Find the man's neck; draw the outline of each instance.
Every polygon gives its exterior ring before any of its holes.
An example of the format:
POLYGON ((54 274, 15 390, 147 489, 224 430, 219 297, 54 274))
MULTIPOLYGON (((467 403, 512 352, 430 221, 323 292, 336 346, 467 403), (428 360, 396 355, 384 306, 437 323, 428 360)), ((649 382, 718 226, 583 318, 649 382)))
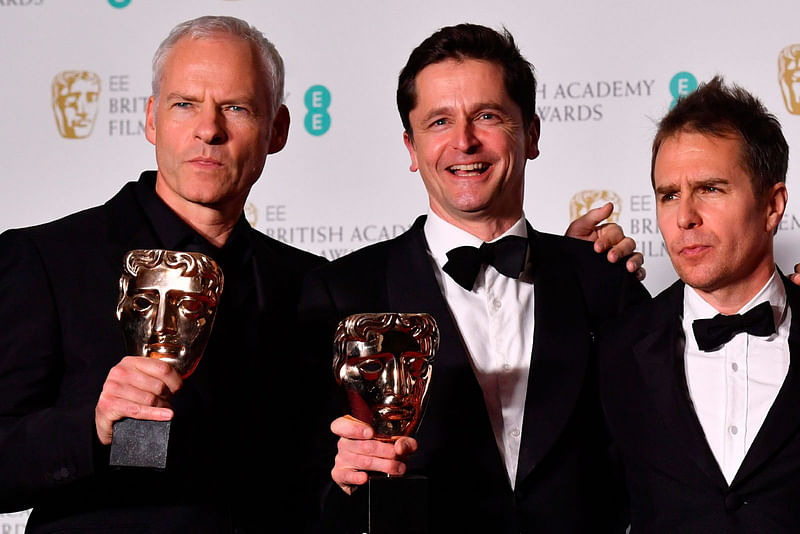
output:
POLYGON ((221 208, 190 202, 178 196, 162 190, 156 182, 156 193, 167 206, 190 227, 215 247, 220 248, 226 243, 240 217, 243 207, 243 202, 239 205, 227 205, 221 208))
POLYGON ((720 313, 726 315, 737 313, 763 289, 775 271, 774 261, 766 264, 740 283, 732 284, 710 291, 694 288, 698 295, 720 313))
POLYGON ((443 220, 448 223, 480 239, 485 242, 491 241, 502 235, 518 221, 522 215, 522 210, 509 215, 498 216, 477 216, 471 219, 452 217, 447 213, 431 205, 431 210, 443 220))

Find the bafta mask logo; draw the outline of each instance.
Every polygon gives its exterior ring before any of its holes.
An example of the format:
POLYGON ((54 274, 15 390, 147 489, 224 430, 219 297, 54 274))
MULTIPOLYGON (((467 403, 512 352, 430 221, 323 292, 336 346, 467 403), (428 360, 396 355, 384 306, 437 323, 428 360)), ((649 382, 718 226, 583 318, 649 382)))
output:
POLYGON ((573 220, 585 214, 592 209, 603 205, 608 202, 613 202, 614 206, 614 210, 608 218, 608 222, 614 223, 618 223, 622 204, 621 197, 615 192, 608 190, 585 190, 577 193, 570 199, 570 220, 573 220))
POLYGON ((778 60, 778 78, 785 106, 790 113, 800 115, 800 44, 793 44, 786 47, 780 52, 778 60))
POLYGON ((335 336, 333 369, 337 383, 345 388, 353 416, 373 426, 376 439, 389 441, 411 434, 419 422, 432 373, 432 363, 438 349, 439 335, 437 326, 433 318, 426 314, 394 313, 353 314, 340 322, 335 336))
POLYGON ((213 324, 223 284, 223 275, 216 263, 204 254, 156 250, 133 250, 126 255, 120 282, 120 293, 116 313, 122 325, 127 354, 163 359, 172 365, 185 377, 190 375, 198 363, 207 343, 213 324))
POLYGON ((97 74, 87 71, 77 71, 71 70, 58 73, 54 78, 52 84, 52 106, 58 130, 62 137, 70 139, 79 139, 88 137, 92 133, 99 106, 99 97, 101 89, 101 80, 97 74))

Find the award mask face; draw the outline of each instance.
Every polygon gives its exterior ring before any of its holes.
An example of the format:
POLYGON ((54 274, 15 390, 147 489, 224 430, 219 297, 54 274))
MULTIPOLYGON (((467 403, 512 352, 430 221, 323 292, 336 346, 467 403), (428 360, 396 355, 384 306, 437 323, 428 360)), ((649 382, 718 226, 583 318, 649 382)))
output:
POLYGON ((432 371, 431 365, 438 347, 438 330, 434 319, 426 314, 375 313, 351 315, 339 324, 335 340, 334 372, 337 382, 346 389, 353 416, 371 425, 375 432, 376 439, 388 441, 411 434, 416 427, 422 414, 423 402, 430 382, 432 371))
POLYGON ((200 253, 189 253, 160 250, 133 250, 126 255, 123 274, 120 280, 120 296, 117 308, 117 317, 121 322, 128 354, 163 359, 175 367, 183 377, 189 376, 196 366, 204 350, 210 334, 223 284, 223 277, 220 269, 212 259, 200 253))

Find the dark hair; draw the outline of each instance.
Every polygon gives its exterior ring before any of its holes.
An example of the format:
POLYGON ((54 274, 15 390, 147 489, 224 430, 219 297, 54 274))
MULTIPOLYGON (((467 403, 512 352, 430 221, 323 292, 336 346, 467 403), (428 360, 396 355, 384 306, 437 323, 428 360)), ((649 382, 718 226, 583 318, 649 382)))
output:
POLYGON ((780 123, 774 115, 770 114, 761 102, 749 92, 737 85, 726 86, 721 76, 715 76, 712 80, 700 85, 696 90, 680 98, 674 107, 660 120, 652 148, 651 181, 654 185, 655 162, 659 148, 666 139, 681 132, 691 132, 720 137, 738 137, 742 139, 741 162, 743 168, 750 173, 754 193, 757 199, 763 200, 765 195, 774 184, 785 180, 788 164, 788 145, 782 133, 780 123))
POLYGON ((521 54, 511 34, 504 28, 502 33, 481 25, 469 24, 461 24, 442 28, 426 39, 412 51, 407 63, 400 73, 397 92, 397 106, 406 132, 413 137, 413 133, 409 121, 409 113, 416 105, 416 77, 426 66, 450 59, 462 61, 466 59, 477 59, 496 63, 503 68, 505 89, 511 98, 521 109, 522 117, 526 127, 534 120, 535 110, 536 82, 533 71, 533 67, 521 54))

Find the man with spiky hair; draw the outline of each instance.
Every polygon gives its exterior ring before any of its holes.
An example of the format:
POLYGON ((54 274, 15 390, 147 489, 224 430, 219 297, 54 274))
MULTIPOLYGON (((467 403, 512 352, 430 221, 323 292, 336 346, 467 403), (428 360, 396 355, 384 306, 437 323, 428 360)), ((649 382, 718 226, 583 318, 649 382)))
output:
POLYGON ((800 291, 776 268, 772 244, 787 203, 788 147, 777 120, 750 92, 716 77, 679 101, 660 123, 653 143, 651 177, 656 199, 658 224, 671 260, 680 280, 643 306, 634 309, 601 337, 598 348, 600 388, 609 428, 622 456, 630 498, 632 533, 754 533, 794 533, 800 531, 800 514, 796 505, 800 496, 800 384, 797 370, 800 353, 800 291))

